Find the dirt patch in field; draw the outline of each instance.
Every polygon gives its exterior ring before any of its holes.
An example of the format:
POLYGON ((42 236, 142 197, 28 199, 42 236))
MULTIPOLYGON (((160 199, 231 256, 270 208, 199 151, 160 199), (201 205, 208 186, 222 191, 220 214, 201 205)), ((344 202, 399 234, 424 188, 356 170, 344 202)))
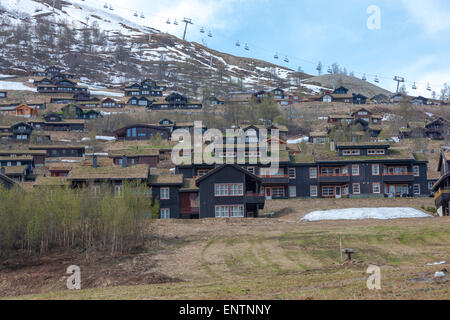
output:
POLYGON ((74 265, 79 266, 81 271, 81 284, 83 289, 109 287, 114 286, 155 284, 182 281, 179 279, 170 277, 154 270, 154 262, 149 262, 147 255, 123 256, 119 257, 101 256, 91 257, 87 260, 85 255, 52 253, 46 258, 22 258, 16 257, 5 260, 0 265, 0 296, 17 296, 27 294, 33 294, 67 290, 66 283, 67 279, 70 275, 66 274, 67 267, 74 265))

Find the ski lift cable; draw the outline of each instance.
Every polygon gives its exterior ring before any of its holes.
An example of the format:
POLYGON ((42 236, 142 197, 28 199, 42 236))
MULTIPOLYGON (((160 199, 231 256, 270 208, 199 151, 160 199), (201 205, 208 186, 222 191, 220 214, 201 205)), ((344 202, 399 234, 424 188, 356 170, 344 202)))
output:
MULTIPOLYGON (((307 63, 313 66, 317 66, 317 61, 314 61, 295 56, 282 52, 278 51, 277 54, 282 56, 284 55, 289 56, 289 62, 307 63)), ((370 74, 366 72, 352 71, 353 74, 362 76, 366 75, 366 77, 378 77, 379 83, 381 79, 389 81, 393 80, 393 76, 387 76, 370 74)), ((405 84, 420 86, 433 87, 442 87, 444 84, 437 84, 425 82, 420 82, 412 80, 405 80, 405 84)), ((270 54, 271 51, 273 55, 273 51, 268 49, 259 47, 259 46, 249 42, 247 42, 247 45, 252 47, 252 51, 254 52, 258 51, 263 52, 270 54)), ((134 15, 135 9, 126 8, 115 4, 112 10, 116 10, 127 11, 134 15)), ((170 18, 157 15, 151 14, 147 12, 141 12, 146 17, 151 17, 158 18, 164 20, 170 19, 170 18)), ((228 38, 228 37, 215 30, 214 38, 228 38)), ((105 9, 113 6, 107 3, 103 4, 105 9)), ((181 19, 172 18, 172 21, 177 21, 181 19)))

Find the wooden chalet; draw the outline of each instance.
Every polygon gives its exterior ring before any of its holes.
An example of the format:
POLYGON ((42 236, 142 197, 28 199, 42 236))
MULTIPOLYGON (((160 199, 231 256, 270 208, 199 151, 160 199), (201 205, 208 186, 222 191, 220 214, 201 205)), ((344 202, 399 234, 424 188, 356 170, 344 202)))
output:
POLYGON ((361 94, 357 94, 353 93, 352 96, 352 103, 355 104, 366 104, 368 98, 365 96, 361 94))
POLYGON ((85 155, 85 147, 78 145, 56 145, 50 144, 52 145, 30 145, 29 148, 31 150, 42 150, 46 152, 46 158, 83 158, 85 155))
POLYGON ((163 93, 166 89, 166 85, 162 84, 159 84, 155 81, 151 79, 146 79, 139 83, 134 83, 125 87, 124 90, 125 96, 141 96, 162 97, 163 93))
POLYGON ((352 112, 351 115, 352 116, 354 120, 360 119, 364 120, 368 124, 378 125, 381 124, 383 117, 380 115, 374 114, 368 110, 364 108, 360 109, 352 112))
POLYGON ((144 96, 139 96, 141 97, 135 96, 134 96, 128 100, 127 104, 134 106, 149 107, 156 101, 157 101, 156 99, 148 98, 144 96))
POLYGON ((122 108, 124 105, 121 103, 120 103, 114 99, 107 97, 101 101, 101 108, 122 108))
POLYGON ((262 179, 237 165, 230 165, 224 164, 210 171, 194 181, 199 190, 199 218, 234 218, 257 217, 259 210, 264 209, 265 199, 262 187, 262 179))
POLYGON ((62 80, 53 82, 53 84, 38 84, 37 87, 37 91, 40 93, 72 93, 87 92, 89 88, 82 86, 78 86, 76 82, 68 79, 64 80, 62 80))
POLYGON ((133 124, 135 125, 130 125, 117 130, 114 133, 117 139, 122 140, 149 140, 153 137, 158 135, 164 140, 168 140, 170 136, 170 129, 162 127, 157 125, 145 124, 133 124))
POLYGON ((321 132, 311 132, 309 135, 309 143, 316 144, 324 144, 330 142, 330 139, 328 133, 325 131, 321 132))
POLYGON ((4 126, 0 127, 0 136, 1 140, 5 141, 24 142, 28 142, 30 139, 31 134, 33 130, 33 128, 28 124, 24 122, 20 122, 13 125, 9 127, 8 126, 4 126))
POLYGON ((380 94, 376 95, 370 99, 372 103, 379 104, 389 104, 390 102, 390 98, 387 96, 383 94, 380 94))
POLYGON ((151 104, 148 108, 155 110, 162 110, 183 109, 202 109, 202 104, 199 102, 190 101, 188 98, 178 93, 174 92, 169 95, 162 101, 155 102, 151 104))
POLYGON ((441 149, 437 172, 438 170, 440 177, 430 190, 434 193, 435 206, 436 205, 438 216, 450 216, 450 148, 446 146, 441 149))
POLYGON ((74 75, 70 73, 66 73, 62 68, 55 66, 51 66, 42 71, 36 71, 32 72, 32 76, 36 77, 40 77, 53 79, 62 80, 69 79, 73 79, 74 75))
POLYGON ((137 165, 129 167, 124 165, 120 166, 107 165, 103 165, 99 163, 97 156, 93 156, 92 163, 85 162, 82 166, 77 166, 73 167, 68 176, 67 179, 73 188, 89 188, 92 194, 96 197, 101 191, 101 187, 107 185, 113 188, 117 195, 120 195, 121 187, 124 182, 137 182, 145 184, 147 183, 149 176, 149 167, 146 165, 137 165))
POLYGON ((131 166, 143 164, 156 168, 160 160, 160 149, 135 148, 137 149, 132 149, 116 150, 109 152, 109 156, 113 161, 113 165, 123 165, 124 163, 128 166, 131 166))
POLYGON ((83 132, 85 127, 85 120, 64 120, 61 114, 52 113, 45 116, 43 120, 37 119, 29 120, 28 122, 35 130, 54 131, 64 131, 83 132))
POLYGON ((333 94, 348 94, 349 92, 350 91, 346 88, 342 86, 341 86, 337 88, 333 91, 333 94))
POLYGON ((45 150, 40 150, 18 149, 14 149, 10 148, 12 149, 0 149, 0 157, 19 158, 25 158, 27 159, 32 158, 33 161, 29 161, 21 162, 20 165, 25 164, 30 165, 30 168, 35 167, 39 167, 44 166, 45 162, 46 152, 45 150))
POLYGON ((10 104, 12 105, 0 106, 0 114, 6 115, 13 116, 28 118, 33 118, 38 116, 38 108, 29 106, 30 105, 24 104, 10 104))

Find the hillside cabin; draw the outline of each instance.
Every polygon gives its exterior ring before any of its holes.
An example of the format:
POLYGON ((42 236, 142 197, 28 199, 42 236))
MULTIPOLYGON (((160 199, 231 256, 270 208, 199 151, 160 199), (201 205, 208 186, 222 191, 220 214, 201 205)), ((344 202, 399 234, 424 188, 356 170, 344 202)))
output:
POLYGON ((149 140, 156 136, 160 136, 164 140, 168 140, 170 136, 170 129, 155 125, 145 124, 135 124, 116 130, 114 134, 118 140, 149 140))
POLYGON ((29 148, 31 150, 42 150, 46 152, 45 158, 83 158, 85 155, 85 147, 77 145, 30 145, 29 148))

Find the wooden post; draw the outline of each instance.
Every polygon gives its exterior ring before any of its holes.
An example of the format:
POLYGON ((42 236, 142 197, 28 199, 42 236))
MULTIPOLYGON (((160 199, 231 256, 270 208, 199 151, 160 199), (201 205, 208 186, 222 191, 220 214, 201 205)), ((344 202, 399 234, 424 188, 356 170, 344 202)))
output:
POLYGON ((342 253, 342 245, 341 236, 339 236, 339 244, 340 248, 339 249, 340 253, 341 261, 343 260, 342 253))

